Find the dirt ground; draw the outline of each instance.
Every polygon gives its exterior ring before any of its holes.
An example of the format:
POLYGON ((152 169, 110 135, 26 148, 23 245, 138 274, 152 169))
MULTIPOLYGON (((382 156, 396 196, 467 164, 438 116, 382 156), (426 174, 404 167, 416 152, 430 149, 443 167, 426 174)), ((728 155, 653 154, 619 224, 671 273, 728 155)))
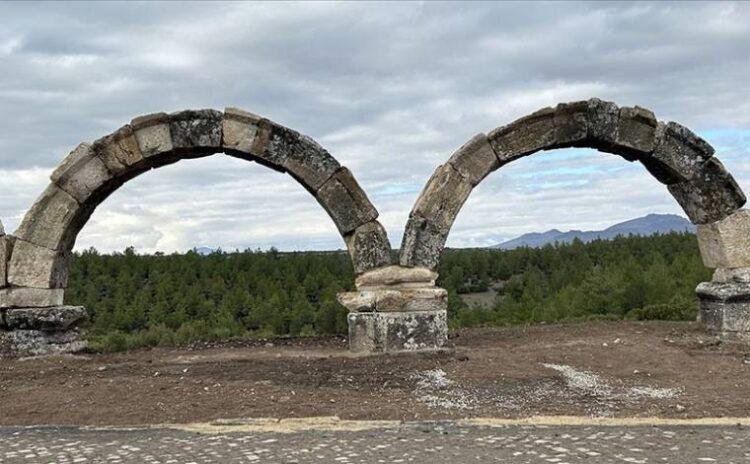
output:
POLYGON ((65 355, 0 361, 0 425, 68 424, 87 425, 136 425, 209 421, 217 418, 336 416, 346 419, 382 419, 415 420, 478 417, 524 417, 536 415, 580 415, 610 417, 742 417, 750 415, 750 346, 717 341, 694 324, 678 323, 599 322, 595 323, 486 330, 463 330, 453 334, 454 353, 357 357, 347 354, 345 338, 281 339, 177 349, 158 349, 116 354, 65 355))

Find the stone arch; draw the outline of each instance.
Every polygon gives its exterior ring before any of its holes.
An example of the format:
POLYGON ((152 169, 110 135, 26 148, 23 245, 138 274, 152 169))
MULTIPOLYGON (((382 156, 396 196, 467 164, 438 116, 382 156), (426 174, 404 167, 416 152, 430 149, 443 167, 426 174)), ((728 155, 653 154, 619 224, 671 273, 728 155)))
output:
POLYGON ((188 158, 196 158, 219 153, 259 163, 278 171, 288 173, 316 198, 335 223, 346 243, 356 274, 391 263, 391 249, 385 230, 377 220, 378 213, 350 171, 311 138, 266 119, 236 108, 227 108, 224 112, 213 110, 183 111, 170 114, 159 113, 138 117, 113 133, 90 143, 82 143, 68 155, 51 175, 51 182, 26 214, 13 236, 0 234, 0 308, 58 306, 62 304, 70 255, 78 234, 98 205, 127 181, 147 171, 188 158))
POLYGON ((698 225, 699 242, 704 261, 708 267, 731 268, 750 265, 750 255, 747 244, 733 244, 733 260, 718 258, 724 251, 715 249, 731 238, 750 233, 750 223, 744 210, 738 211, 747 200, 739 186, 714 154, 714 149, 704 140, 679 123, 657 121, 652 111, 638 107, 618 107, 615 103, 591 99, 545 108, 485 134, 476 135, 454 153, 447 162, 437 168, 419 196, 410 214, 402 242, 399 259, 401 266, 436 269, 453 222, 472 189, 493 171, 508 163, 539 151, 571 147, 585 147, 619 155, 629 161, 638 161, 659 181, 665 185, 693 223, 698 225), (725 222, 733 225, 721 227, 725 222))

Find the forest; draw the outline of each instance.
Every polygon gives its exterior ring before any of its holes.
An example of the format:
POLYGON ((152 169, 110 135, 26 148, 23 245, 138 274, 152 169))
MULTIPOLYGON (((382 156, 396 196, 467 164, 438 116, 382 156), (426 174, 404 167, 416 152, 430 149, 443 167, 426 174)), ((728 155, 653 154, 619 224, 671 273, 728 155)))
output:
MULTIPOLYGON (((90 315, 89 328, 93 350, 116 351, 152 346, 166 346, 236 338, 346 334, 346 310, 335 301, 337 292, 354 289, 354 276, 348 257, 344 251, 318 252, 290 252, 250 250, 228 253, 220 250, 204 256, 198 253, 140 255, 131 247, 120 253, 102 254, 93 249, 74 254, 65 303, 86 306, 90 315)), ((446 249, 442 259, 438 284, 449 290, 449 322, 452 327, 489 327, 602 319, 638 319, 695 320, 697 305, 693 290, 700 281, 709 280, 712 272, 701 263, 695 236, 688 233, 672 233, 647 237, 633 236, 604 240, 508 250, 482 249, 446 249), (480 293, 493 296, 488 306, 472 305, 465 296, 480 293)))

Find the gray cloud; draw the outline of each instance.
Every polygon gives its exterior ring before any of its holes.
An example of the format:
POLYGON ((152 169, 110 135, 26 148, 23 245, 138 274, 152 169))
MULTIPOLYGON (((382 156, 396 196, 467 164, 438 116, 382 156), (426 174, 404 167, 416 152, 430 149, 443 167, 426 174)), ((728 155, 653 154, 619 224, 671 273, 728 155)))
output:
MULTIPOLYGON (((750 47, 750 6, 738 3, 163 3, 0 3, 0 184, 0 217, 11 231, 45 184, 48 173, 79 141, 96 139, 140 114, 189 108, 241 106, 313 136, 350 167, 376 204, 394 245, 398 246, 408 211, 429 174, 473 133, 490 130, 545 105, 593 96, 649 107, 662 119, 678 120, 704 135, 720 149, 720 156, 743 186, 750 177, 748 158, 750 47)), ((106 201, 83 230, 78 245, 112 250, 132 244, 145 251, 183 249, 198 245, 233 247, 336 248, 344 246, 329 218, 308 194, 288 177, 219 154, 207 159, 186 161, 137 178, 106 201)), ((501 169, 477 188, 458 219, 449 243, 454 246, 485 245, 530 230, 598 227, 652 211, 679 211, 667 193, 639 167, 611 156, 582 150, 540 154, 501 169)))

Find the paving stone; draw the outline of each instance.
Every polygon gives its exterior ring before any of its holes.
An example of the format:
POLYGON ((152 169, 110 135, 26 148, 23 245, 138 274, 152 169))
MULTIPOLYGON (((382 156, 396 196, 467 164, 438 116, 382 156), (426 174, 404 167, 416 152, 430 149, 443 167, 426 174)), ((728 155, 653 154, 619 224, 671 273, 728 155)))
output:
POLYGON ((347 235, 359 227, 377 218, 378 213, 354 178, 349 170, 341 167, 316 193, 316 198, 333 220, 342 235, 347 235))
POLYGON ((485 134, 477 134, 454 153, 448 161, 454 168, 457 171, 474 186, 478 184, 490 173, 499 167, 500 163, 485 134))
POLYGON ((750 266, 750 211, 741 208, 720 221, 707 224, 700 224, 697 228, 698 243, 704 264, 710 268, 740 268, 750 266))
POLYGON ((71 255, 67 252, 48 249, 17 238, 14 243, 13 250, 8 270, 8 282, 14 286, 39 288, 43 289, 52 288, 64 288, 67 281, 68 267, 71 255))
POLYGON ((744 205, 746 201, 744 194, 734 179, 716 158, 712 157, 701 166, 701 173, 695 176, 689 181, 668 185, 669 191, 681 206, 687 215, 694 224, 705 224, 718 221, 723 219, 744 205))
POLYGON ((345 237, 345 240, 355 273, 358 275, 370 270, 378 268, 382 266, 386 266, 392 263, 391 251, 391 246, 385 230, 379 222, 375 221, 371 221, 358 227, 350 234, 345 237))
POLYGON ((82 143, 66 157, 63 161, 55 170, 50 177, 51 181, 74 198, 80 203, 85 203, 92 194, 113 178, 113 174, 107 168, 104 163, 96 154, 91 144, 82 143))

